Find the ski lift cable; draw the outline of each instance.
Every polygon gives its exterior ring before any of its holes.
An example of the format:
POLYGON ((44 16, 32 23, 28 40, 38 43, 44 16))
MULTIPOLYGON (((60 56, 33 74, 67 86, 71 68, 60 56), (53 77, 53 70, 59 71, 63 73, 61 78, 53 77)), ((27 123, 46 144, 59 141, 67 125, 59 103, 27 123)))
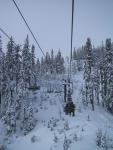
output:
POLYGON ((42 49, 40 45, 35 36, 27 22, 20 9, 17 4, 15 0, 12 0, 14 4, 22 18, 27 27, 31 34, 36 43, 44 56, 45 58, 45 54, 42 49))
POLYGON ((71 80, 72 67, 72 56, 73 42, 73 26, 74 22, 73 24, 74 20, 74 0, 72 0, 72 11, 71 24, 71 45, 70 58, 70 78, 71 80))
MULTIPOLYGON (((12 36, 9 36, 1 27, 0 30, 10 41, 11 37, 12 36)), ((16 47, 16 44, 13 40, 13 42, 15 45, 16 47)))
POLYGON ((1 28, 0 29, 0 30, 10 41, 11 37, 1 28))

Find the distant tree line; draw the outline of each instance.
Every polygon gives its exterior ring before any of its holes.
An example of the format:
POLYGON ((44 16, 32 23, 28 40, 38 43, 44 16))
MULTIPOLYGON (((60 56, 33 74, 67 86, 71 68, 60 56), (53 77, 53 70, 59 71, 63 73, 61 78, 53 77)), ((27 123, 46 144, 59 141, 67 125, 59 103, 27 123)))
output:
POLYGON ((41 61, 40 63, 38 59, 38 61, 40 64, 40 68, 39 72, 42 74, 48 73, 51 74, 63 74, 65 72, 64 59, 62 55, 60 49, 56 55, 54 55, 54 51, 52 50, 51 49, 51 54, 48 53, 50 52, 46 52, 46 55, 44 59, 42 56, 41 61))

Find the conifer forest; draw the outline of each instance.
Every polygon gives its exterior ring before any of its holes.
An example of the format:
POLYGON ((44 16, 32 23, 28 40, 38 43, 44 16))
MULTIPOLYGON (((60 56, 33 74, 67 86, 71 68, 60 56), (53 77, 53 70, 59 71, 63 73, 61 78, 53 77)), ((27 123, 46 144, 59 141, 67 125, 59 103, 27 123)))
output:
MULTIPOLYGON (((104 34, 109 36, 104 36, 100 39, 103 30, 96 28, 96 20, 91 16, 90 20, 83 20, 78 17, 79 7, 81 4, 83 9, 92 7, 92 13, 94 10, 91 4, 96 7, 98 12, 109 10, 113 7, 112 0, 109 2, 103 0, 101 4, 94 0, 83 0, 87 2, 87 7, 82 0, 71 0, 68 2, 63 0, 62 2, 54 0, 54 2, 47 0, 48 2, 38 0, 31 3, 29 0, 28 5, 26 0, 23 6, 18 4, 24 3, 19 0, 11 0, 16 13, 14 15, 18 16, 26 29, 27 33, 24 37, 21 31, 21 25, 17 27, 12 27, 17 29, 17 35, 14 37, 11 28, 10 24, 16 25, 13 19, 9 21, 9 28, 7 28, 8 24, 0 25, 0 150, 78 150, 113 150, 113 40, 112 42, 113 34, 104 34), (44 6, 43 14, 45 12, 48 5, 47 13, 51 12, 51 8, 54 13, 50 16, 55 15, 53 10, 49 5, 51 5, 55 10, 59 11, 67 9, 70 12, 66 12, 68 20, 69 24, 68 28, 70 32, 70 37, 68 37, 68 43, 64 40, 65 47, 70 46, 70 49, 66 48, 67 49, 52 47, 41 48, 40 43, 40 35, 37 39, 36 32, 31 24, 30 26, 29 18, 32 24, 33 22, 33 18, 30 19, 24 12, 24 5, 32 9, 28 12, 32 12, 33 8, 41 8, 44 6), (85 28, 78 28, 81 19, 85 27, 85 22, 90 21, 87 33, 92 31, 92 33, 98 31, 98 36, 91 36, 97 33, 86 35, 82 43, 77 44, 77 37, 79 40, 79 33, 81 37, 82 42, 82 33, 85 33, 85 28), (19 31, 22 35, 21 42, 19 42, 18 38, 19 31), (40 51, 42 55, 37 55, 38 51, 40 51), (94 41, 95 37, 98 41, 98 43, 94 41), (95 25, 92 28, 91 23, 95 25), (102 11, 106 6, 106 10, 102 11)), ((56 25, 55 27, 51 27, 51 30, 56 30, 56 34, 51 37, 51 33, 47 36, 48 38, 46 43, 49 43, 50 38, 55 43, 60 43, 65 35, 60 35, 61 37, 56 37, 59 27, 60 29, 60 19, 64 19, 62 13, 60 17, 57 13, 56 19, 60 18, 57 24, 53 21, 56 25), (58 38, 57 42, 54 38, 58 38)), ((0 0, 0 13, 2 14, 2 5, 5 10, 6 1, 0 0)), ((104 20, 106 24, 107 32, 109 28, 110 33, 112 32, 110 29, 110 23, 107 24, 105 17, 104 20)), ((0 14, 1 22, 5 21, 5 15, 1 16, 0 14)), ((42 33, 47 34, 44 29, 39 32, 42 33)), ((90 13, 88 8, 84 13, 90 13)), ((47 20, 45 26, 50 24, 47 20)), ((43 12, 40 9, 35 11, 43 12)), ((42 14, 35 14, 39 17, 42 14)), ((63 24, 63 26, 67 26, 67 24, 63 24)), ((99 15, 104 17, 101 13, 99 15)), ((50 27, 48 26, 49 31, 50 27)))

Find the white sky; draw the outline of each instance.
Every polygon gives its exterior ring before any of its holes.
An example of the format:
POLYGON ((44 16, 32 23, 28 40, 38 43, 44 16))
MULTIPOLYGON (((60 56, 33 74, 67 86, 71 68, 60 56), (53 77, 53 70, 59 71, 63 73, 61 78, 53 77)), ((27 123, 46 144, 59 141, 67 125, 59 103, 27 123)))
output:
MULTIPOLYGON (((69 55, 70 47, 70 43, 71 9, 71 0, 16 0, 17 3, 25 17, 27 21, 44 51, 49 51, 53 48, 57 52, 60 48, 64 56, 69 55)), ((74 40, 73 45, 74 47, 78 47, 84 44, 88 36, 92 39, 92 43, 96 45, 100 44, 102 40, 106 40, 104 39, 109 37, 113 38, 113 0, 75 0, 75 5, 74 28, 74 40)), ((36 47, 36 53, 38 57, 42 56, 42 55, 39 49, 32 38, 22 19, 16 9, 12 1, 13 0, 0 0, 0 27, 4 29, 8 34, 13 36, 16 42, 23 44, 27 34, 28 32, 30 39, 30 44, 34 43, 36 47)), ((2 36, 3 41, 3 45, 7 45, 7 41, 5 37, 0 33, 2 36)))

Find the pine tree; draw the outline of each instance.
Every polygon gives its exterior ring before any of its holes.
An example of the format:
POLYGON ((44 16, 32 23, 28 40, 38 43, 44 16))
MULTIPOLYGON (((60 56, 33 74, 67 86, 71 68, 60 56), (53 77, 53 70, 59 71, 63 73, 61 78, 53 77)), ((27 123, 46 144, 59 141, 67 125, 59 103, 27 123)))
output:
POLYGON ((61 54, 60 50, 59 50, 56 57, 55 58, 56 73, 58 74, 60 74, 64 73, 65 69, 64 64, 64 59, 61 54))
POLYGON ((108 91, 107 96, 108 96, 107 99, 108 110, 112 113, 113 113, 113 62, 112 64, 110 73, 110 77, 108 91), (110 95, 108 95, 108 94, 109 94, 110 95))
POLYGON ((41 75, 47 74, 46 73, 46 66, 43 56, 41 59, 41 75))
POLYGON ((20 45, 17 45, 15 48, 15 55, 14 60, 15 66, 15 70, 14 74, 16 83, 16 89, 17 91, 17 87, 21 78, 21 72, 22 66, 22 62, 21 58, 22 60, 21 53, 20 45))
POLYGON ((26 87, 29 86, 30 86, 30 82, 31 72, 31 64, 30 59, 31 61, 30 57, 31 59, 30 55, 31 57, 30 52, 30 48, 28 34, 27 37, 25 41, 22 53, 22 59, 23 73, 24 82, 26 87))
POLYGON ((10 81, 14 80, 14 76, 15 64, 15 48, 13 39, 12 36, 9 42, 8 41, 6 56, 6 67, 7 77, 10 81))
POLYGON ((6 75, 5 62, 5 54, 4 53, 0 53, 2 54, 0 60, 1 58, 1 62, 0 69, 1 67, 1 72, 0 79, 1 77, 0 81, 1 80, 0 84, 1 92, 0 90, 1 98, 1 103, 0 101, 1 105, 0 109, 1 115, 0 114, 1 118, 5 113, 6 112, 7 104, 7 99, 5 99, 6 95, 7 87, 7 79, 6 75))
POLYGON ((46 73, 50 73, 51 64, 50 57, 49 53, 47 52, 46 51, 45 64, 45 69, 46 73))
POLYGON ((93 78, 92 73, 93 60, 92 53, 92 46, 90 38, 88 38, 85 46, 86 57, 85 58, 85 64, 84 68, 85 68, 84 74, 86 93, 86 100, 87 104, 90 102, 92 106, 92 110, 94 110, 94 103, 93 88, 93 80, 92 76, 93 78))
POLYGON ((15 98, 16 100, 15 93, 16 81, 17 69, 18 63, 17 65, 15 61, 16 59, 15 46, 12 36, 8 43, 7 48, 6 57, 4 57, 5 59, 3 70, 3 80, 4 82, 2 88, 3 86, 3 94, 4 92, 3 97, 4 103, 2 103, 2 107, 4 108, 5 106, 5 112, 4 109, 2 114, 4 115, 4 116, 7 128, 7 132, 8 134, 15 133, 16 129, 16 125, 15 110, 15 98))
POLYGON ((96 99, 98 104, 99 104, 99 99, 100 85, 100 77, 99 72, 100 74, 99 69, 99 64, 98 63, 94 63, 96 64, 94 65, 92 75, 93 73, 93 84, 95 96, 96 99))
POLYGON ((29 115, 28 124, 28 129, 27 127, 28 132, 32 130, 35 126, 36 124, 35 125, 36 122, 34 116, 33 105, 31 101, 30 104, 28 108, 29 115))
POLYGON ((1 116, 2 111, 1 113, 2 109, 1 111, 2 108, 2 103, 1 105, 2 101, 2 88, 3 74, 3 55, 2 46, 1 35, 0 38, 0 118, 1 116))
POLYGON ((9 95, 9 99, 8 104, 9 106, 13 104, 14 100, 14 91, 16 82, 15 81, 15 70, 16 66, 15 61, 15 47, 14 42, 12 36, 9 42, 8 42, 6 55, 5 64, 6 75, 7 83, 7 88, 9 95))
POLYGON ((50 69, 51 74, 53 74, 55 71, 54 66, 55 68, 54 59, 54 52, 52 48, 51 53, 51 61, 50 66, 51 64, 50 69))
POLYGON ((26 89, 22 95, 23 101, 21 111, 21 129, 25 135, 29 132, 35 127, 36 123, 35 119, 34 118, 33 104, 32 103, 29 97, 29 93, 26 89))
POLYGON ((105 72, 106 68, 105 65, 106 67, 105 56, 105 48, 103 44, 103 43, 102 41, 101 53, 102 57, 101 55, 100 62, 100 80, 101 92, 102 102, 102 106, 105 107, 105 103, 106 93, 106 70, 105 72))
POLYGON ((105 51, 106 49, 105 60, 105 73, 106 77, 105 82, 106 88, 105 99, 105 103, 107 110, 111 111, 111 109, 113 106, 112 102, 113 102, 112 98, 112 94, 113 90, 112 92, 113 79, 112 81, 113 75, 113 49, 111 43, 111 39, 106 39, 106 47, 105 51))
POLYGON ((40 84, 41 72, 41 64, 39 59, 37 58, 36 64, 35 69, 36 67, 36 76, 37 84, 40 84))
POLYGON ((30 84, 30 85, 35 86, 36 86, 37 82, 36 71, 35 56, 35 49, 34 45, 32 45, 31 54, 31 68, 30 66, 31 71, 30 84))

